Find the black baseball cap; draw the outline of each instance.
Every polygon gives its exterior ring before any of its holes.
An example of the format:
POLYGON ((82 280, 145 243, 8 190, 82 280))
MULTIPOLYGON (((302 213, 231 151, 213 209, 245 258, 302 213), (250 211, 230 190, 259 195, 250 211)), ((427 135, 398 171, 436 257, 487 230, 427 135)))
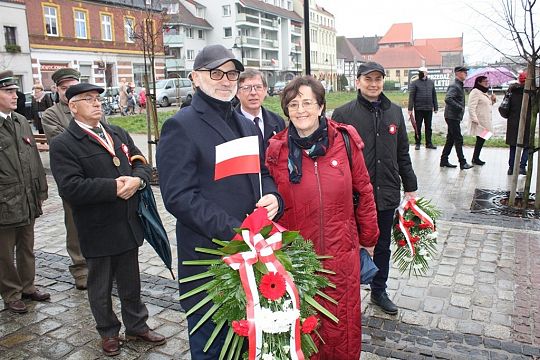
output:
POLYGON ((457 66, 454 68, 454 72, 466 72, 470 69, 464 66, 457 66))
POLYGON ((100 94, 104 92, 103 88, 96 85, 91 84, 87 83, 82 83, 70 86, 66 92, 66 97, 68 101, 69 102, 71 98, 79 94, 91 91, 96 91, 100 94))
POLYGON ((384 76, 386 76, 385 71, 383 66, 378 63, 374 62, 368 62, 362 64, 358 67, 357 78, 361 76, 362 75, 366 75, 370 73, 375 71, 379 72, 384 76))
POLYGON ((219 44, 214 45, 209 45, 205 47, 199 52, 195 58, 194 63, 193 70, 198 70, 203 68, 210 69, 214 69, 229 61, 233 62, 237 70, 244 71, 244 66, 240 61, 236 59, 232 51, 219 44))

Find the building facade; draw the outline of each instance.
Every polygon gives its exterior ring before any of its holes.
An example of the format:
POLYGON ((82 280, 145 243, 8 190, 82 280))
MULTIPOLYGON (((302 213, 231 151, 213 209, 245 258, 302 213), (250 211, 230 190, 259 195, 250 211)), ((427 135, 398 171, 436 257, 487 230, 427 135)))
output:
POLYGON ((30 50, 28 39, 28 31, 26 13, 26 8, 24 0, 0 0, 0 25, 4 35, 0 39, 0 70, 12 70, 22 92, 28 92, 32 90, 33 83, 30 50))
MULTIPOLYGON (((157 79, 164 77, 163 41, 160 20, 161 12, 156 9, 148 11, 144 0, 127 3, 120 0, 99 1, 39 0, 26 0, 28 23, 33 25, 29 27, 29 39, 34 82, 41 82, 47 90, 52 84, 51 74, 58 69, 67 66, 78 69, 81 73, 81 81, 106 87, 117 86, 122 77, 141 86, 145 65, 143 50, 142 37, 155 36, 152 40, 156 55, 155 67, 157 79)), ((149 45, 147 40, 144 44, 149 45)))

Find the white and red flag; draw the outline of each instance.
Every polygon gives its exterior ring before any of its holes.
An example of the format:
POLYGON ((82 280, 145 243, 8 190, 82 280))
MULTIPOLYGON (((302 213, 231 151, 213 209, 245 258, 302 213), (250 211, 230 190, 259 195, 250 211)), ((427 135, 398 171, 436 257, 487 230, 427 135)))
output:
POLYGON ((259 140, 259 136, 249 136, 236 139, 216 146, 216 154, 215 175, 214 179, 216 180, 233 175, 253 173, 260 173, 259 140))

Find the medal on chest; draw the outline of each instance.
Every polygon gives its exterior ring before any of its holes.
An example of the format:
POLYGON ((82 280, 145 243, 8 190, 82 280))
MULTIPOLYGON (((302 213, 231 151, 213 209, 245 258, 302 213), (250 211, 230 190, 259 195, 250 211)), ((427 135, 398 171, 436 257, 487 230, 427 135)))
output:
POLYGON ((397 131, 397 125, 395 124, 390 124, 388 128, 388 132, 392 135, 394 135, 397 131))

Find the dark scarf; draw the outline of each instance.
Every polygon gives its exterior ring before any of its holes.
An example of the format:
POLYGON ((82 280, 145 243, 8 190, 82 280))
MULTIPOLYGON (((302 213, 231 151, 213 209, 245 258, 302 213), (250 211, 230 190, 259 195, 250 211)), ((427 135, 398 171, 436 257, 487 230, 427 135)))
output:
POLYGON ((477 83, 474 85, 474 89, 475 88, 483 92, 483 93, 487 93, 488 89, 488 88, 483 86, 479 83, 477 83))
POLYGON ((197 94, 201 96, 201 99, 211 107, 219 116, 219 118, 223 119, 232 130, 237 136, 241 136, 240 130, 234 119, 233 112, 233 107, 231 101, 222 101, 212 97, 207 94, 199 88, 197 88, 197 94))
POLYGON ((304 150, 308 150, 308 156, 313 159, 314 159, 325 154, 327 150, 329 142, 328 137, 328 128, 326 116, 321 115, 319 119, 319 127, 310 135, 306 137, 300 137, 292 122, 290 122, 288 130, 288 143, 289 151, 288 158, 289 180, 293 183, 300 183, 302 175, 302 153, 304 150))

